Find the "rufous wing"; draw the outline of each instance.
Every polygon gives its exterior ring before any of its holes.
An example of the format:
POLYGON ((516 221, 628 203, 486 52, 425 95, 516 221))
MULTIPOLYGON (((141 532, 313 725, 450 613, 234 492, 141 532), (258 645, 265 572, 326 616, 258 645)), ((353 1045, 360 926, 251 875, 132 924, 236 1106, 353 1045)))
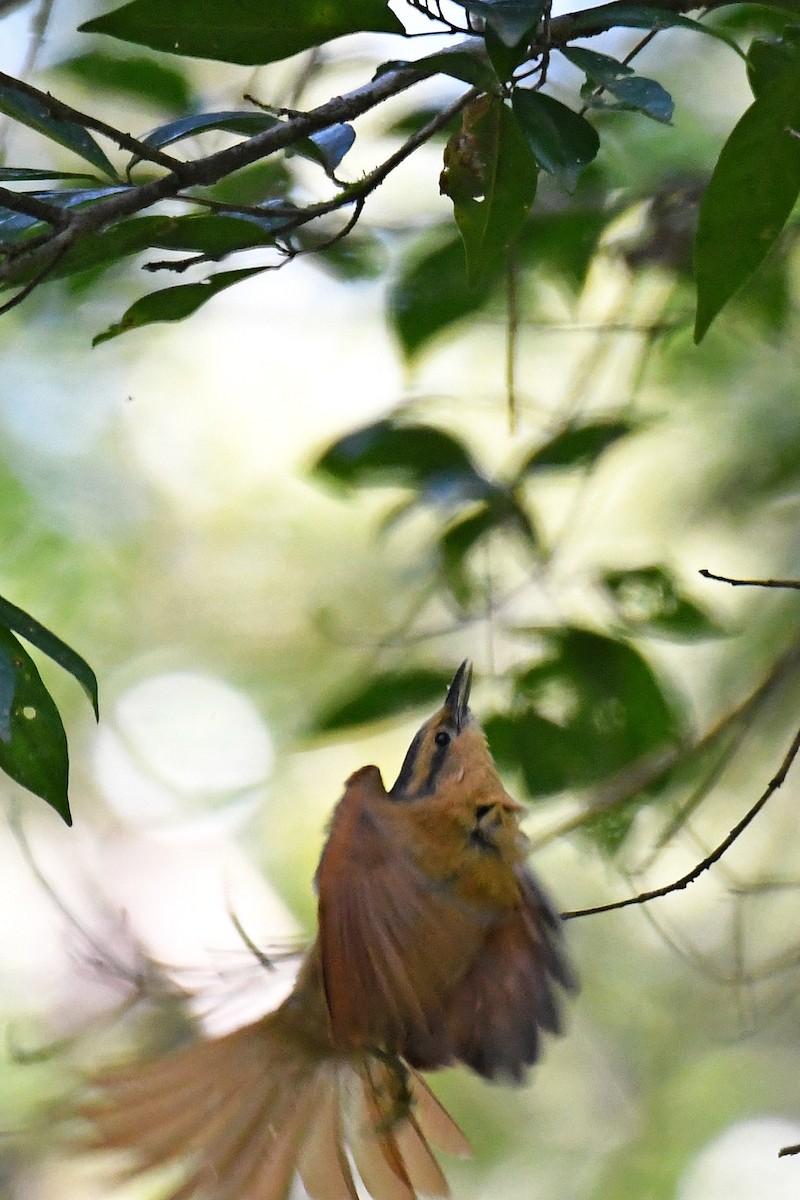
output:
POLYGON ((454 1057, 488 1079, 500 1076, 520 1080, 539 1054, 541 1032, 561 1032, 559 989, 574 991, 577 985, 563 947, 560 918, 532 875, 524 866, 516 870, 521 905, 496 921, 486 937, 482 950, 450 995, 445 1019, 454 1057))
POLYGON ((319 903, 319 953, 333 1039, 341 1047, 362 1047, 403 1054, 409 1042, 420 1048, 415 1065, 436 1066, 451 1060, 443 1022, 444 1005, 453 985, 469 968, 485 936, 485 918, 457 899, 445 885, 432 883, 417 866, 408 847, 411 830, 403 827, 403 806, 387 795, 378 768, 366 767, 351 777, 335 813, 317 876, 319 903))

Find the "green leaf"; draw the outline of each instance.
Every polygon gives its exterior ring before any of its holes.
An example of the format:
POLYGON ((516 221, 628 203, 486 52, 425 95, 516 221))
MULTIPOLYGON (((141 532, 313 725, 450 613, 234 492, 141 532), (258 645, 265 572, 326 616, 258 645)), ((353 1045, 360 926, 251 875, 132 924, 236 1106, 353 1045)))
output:
MULTIPOLYGON (((275 127, 281 123, 276 115, 260 111, 228 111, 188 114, 157 128, 139 139, 145 144, 158 149, 210 130, 224 131, 249 137, 275 127)), ((287 148, 287 154, 295 153, 321 164, 330 175, 334 171, 355 140, 355 132, 349 124, 335 124, 300 140, 292 146, 287 148)))
POLYGON ((263 271, 263 266, 219 273, 202 282, 163 289, 140 298, 128 308, 121 319, 93 338, 92 345, 95 346, 130 330, 152 323, 178 321, 190 316, 206 302, 221 291, 263 271))
POLYGON ((54 65, 49 69, 70 75, 89 88, 120 93, 160 106, 169 111, 184 112, 194 107, 195 101, 193 88, 183 73, 175 68, 156 61, 152 57, 138 56, 119 56, 104 52, 90 51, 54 65))
POLYGON ((611 595, 619 618, 626 623, 632 632, 690 641, 727 636, 727 631, 716 622, 700 607, 683 595, 672 573, 661 565, 628 570, 610 571, 603 576, 602 582, 611 595))
POLYGON ((796 45, 770 83, 766 77, 759 79, 759 96, 742 116, 724 145, 700 207, 695 245, 695 272, 698 294, 694 341, 699 342, 725 304, 757 268, 776 241, 800 194, 800 46, 796 45))
POLYGON ((66 737, 60 715, 31 658, 21 644, 8 629, 0 625, 0 679, 2 683, 2 699, 0 703, 0 768, 14 780, 49 803, 69 826, 72 822, 68 799, 68 780, 69 764, 66 737))
POLYGON ((545 8, 545 0, 456 0, 459 5, 472 15, 482 18, 486 23, 487 27, 492 29, 507 48, 517 47, 537 27, 545 8))
POLYGON ((399 60, 387 61, 379 66, 374 75, 376 79, 386 73, 410 68, 419 73, 421 79, 438 74, 443 74, 478 87, 487 92, 496 92, 499 86, 499 82, 489 63, 477 53, 456 50, 436 53, 416 60, 399 60))
POLYGON ((18 634, 34 645, 75 678, 84 690, 92 704, 96 719, 99 719, 98 690, 96 675, 86 660, 65 642, 22 609, 0 596, 0 626, 4 626, 18 634))
POLYGON ((473 551, 488 535, 503 529, 514 529, 520 533, 529 547, 536 547, 538 538, 527 515, 510 495, 497 492, 465 515, 460 515, 446 527, 439 540, 439 546, 444 579, 457 601, 463 605, 468 604, 476 590, 467 572, 467 561, 473 551))
POLYGON ((572 206, 564 211, 546 211, 540 206, 534 208, 523 229, 517 244, 517 257, 522 267, 531 266, 539 276, 547 272, 577 292, 584 286, 589 267, 596 252, 600 237, 612 217, 611 212, 600 208, 582 210, 572 206))
POLYGON ((580 173, 596 157, 599 147, 599 138, 594 128, 581 116, 551 97, 535 91, 518 87, 514 90, 512 98, 513 111, 537 160, 544 169, 552 174, 568 189, 574 188, 580 173))
POLYGON ((72 172, 62 172, 54 170, 27 168, 17 168, 1 167, 0 172, 0 182, 68 180, 66 179, 94 180, 102 182, 90 173, 72 172))
MULTIPOLYGON (((435 236, 435 248, 420 255, 418 246, 402 266, 400 274, 390 290, 388 298, 388 314, 390 323, 399 340, 406 359, 413 359, 435 335, 482 307, 491 296, 495 280, 485 276, 470 287, 467 278, 463 241, 457 233, 443 242, 435 236)), ((423 245, 427 248, 434 239, 429 237, 423 245)))
POLYGON ((600 85, 626 108, 637 110, 662 123, 669 123, 672 118, 674 106, 671 96, 659 83, 654 80, 636 75, 630 67, 606 55, 581 47, 567 47, 561 48, 561 53, 585 74, 592 85, 600 85))
MULTIPOLYGON (((30 194, 47 203, 58 207, 73 208, 127 190, 125 186, 110 186, 92 189, 32 191, 30 194)), ((35 226, 46 227, 46 223, 40 221, 36 218, 6 207, 0 207, 0 238, 9 240, 24 235, 35 226)))
POLYGON ((314 472, 346 488, 369 486, 410 486, 423 491, 427 498, 435 502, 447 501, 456 496, 460 499, 485 495, 491 486, 478 469, 467 450, 459 440, 435 427, 417 424, 400 424, 390 418, 375 422, 337 440, 323 453, 314 465, 314 472))
POLYGON ((312 725, 312 732, 329 732, 388 718, 432 704, 443 703, 453 673, 421 668, 402 671, 391 671, 375 676, 365 684, 358 682, 353 689, 318 715, 312 725))
POLYGON ((251 65, 270 63, 319 46, 344 35, 365 31, 403 34, 405 29, 384 0, 338 0, 335 5, 326 0, 294 0, 289 7, 281 0, 237 0, 237 4, 221 5, 214 0, 133 0, 122 7, 83 24, 80 28, 84 32, 105 33, 123 40, 170 53, 251 65))
POLYGON ((525 460, 518 470, 516 478, 519 483, 527 475, 542 469, 559 469, 592 466, 609 447, 635 430, 636 426, 626 420, 606 420, 571 426, 554 436, 551 440, 538 448, 525 460))
POLYGON ((743 53, 737 43, 722 30, 702 23, 669 10, 638 6, 613 2, 570 14, 574 38, 585 34, 591 36, 597 33, 597 20, 601 17, 606 28, 639 28, 649 30, 657 30, 677 27, 699 32, 723 42, 743 58, 743 53))
POLYGON ((536 162, 514 118, 501 99, 483 95, 463 111, 461 128, 446 145, 440 188, 453 199, 456 222, 464 242, 469 286, 490 281, 506 266, 509 251, 524 223, 534 199, 538 174, 536 162))
POLYGON ((675 743, 681 736, 684 720, 682 704, 667 693, 642 655, 627 643, 581 628, 567 628, 547 635, 550 657, 520 673, 516 680, 517 708, 513 713, 492 718, 485 727, 494 753, 504 767, 520 769, 531 796, 542 796, 569 789, 583 789, 609 778, 653 752, 675 743))
POLYGON ((767 39, 753 39, 747 53, 747 68, 748 80, 755 97, 758 98, 772 87, 780 76, 787 72, 791 75, 795 68, 795 62, 800 41, 800 27, 789 25, 783 29, 781 36, 767 39))
POLYGON ((73 121, 53 117, 43 103, 35 97, 29 96, 7 86, 0 85, 0 112, 17 122, 31 128, 89 162, 106 176, 117 178, 116 171, 98 144, 85 128, 73 121))

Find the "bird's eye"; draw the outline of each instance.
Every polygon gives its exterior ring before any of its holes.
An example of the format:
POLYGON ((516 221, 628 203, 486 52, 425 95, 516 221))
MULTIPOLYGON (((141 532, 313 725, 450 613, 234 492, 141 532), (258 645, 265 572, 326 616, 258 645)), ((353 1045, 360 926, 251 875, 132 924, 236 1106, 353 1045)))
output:
POLYGON ((437 746, 443 747, 449 744, 451 739, 449 733, 444 730, 439 730, 435 735, 434 740, 437 746))

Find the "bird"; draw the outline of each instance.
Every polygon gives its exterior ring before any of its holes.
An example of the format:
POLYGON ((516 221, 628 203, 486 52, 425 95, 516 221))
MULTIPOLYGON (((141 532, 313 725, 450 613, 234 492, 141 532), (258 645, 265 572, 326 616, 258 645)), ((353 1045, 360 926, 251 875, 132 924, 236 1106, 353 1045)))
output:
POLYGON ((174 1166, 178 1181, 168 1200, 286 1200, 298 1175, 310 1200, 358 1200, 357 1178, 374 1200, 415 1200, 419 1196, 447 1197, 449 1186, 432 1146, 459 1157, 471 1153, 468 1139, 431 1090, 421 1073, 461 1063, 487 1080, 520 1082, 539 1056, 543 1033, 562 1033, 561 1000, 578 986, 565 946, 560 917, 527 865, 528 843, 519 823, 523 807, 510 797, 501 780, 484 734, 469 707, 473 665, 466 659, 456 672, 442 706, 422 725, 408 748, 395 784, 387 791, 377 766, 365 766, 350 776, 332 816, 315 879, 318 902, 318 935, 302 961, 293 990, 273 1012, 225 1036, 197 1040, 152 1060, 124 1063, 91 1073, 80 1110, 88 1128, 83 1149, 122 1152, 127 1156, 126 1176, 174 1166))

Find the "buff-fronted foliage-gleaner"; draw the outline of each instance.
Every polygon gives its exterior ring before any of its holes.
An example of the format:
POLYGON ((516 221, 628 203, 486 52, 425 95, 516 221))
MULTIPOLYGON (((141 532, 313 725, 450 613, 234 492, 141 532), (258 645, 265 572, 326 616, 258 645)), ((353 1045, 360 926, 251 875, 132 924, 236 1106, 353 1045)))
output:
POLYGON ((388 792, 377 767, 366 766, 351 775, 335 811, 317 872, 318 934, 301 967, 292 993, 274 1012, 232 1034, 194 1042, 157 1060, 126 1065, 94 1075, 82 1114, 91 1122, 90 1148, 128 1153, 132 1173, 174 1164, 182 1176, 168 1200, 285 1200, 297 1173, 311 1200, 357 1200, 356 1172, 374 1200, 414 1200, 415 1196, 447 1196, 447 1183, 429 1143, 458 1156, 470 1151, 465 1137, 419 1074, 460 1063, 488 1079, 520 1081, 539 1055, 542 1032, 561 1032, 558 991, 575 989, 574 977, 563 949, 561 921, 526 864, 527 843, 518 823, 521 810, 502 785, 484 734, 468 708, 472 670, 468 660, 457 671, 442 707, 420 728, 407 751, 399 776, 388 792))

